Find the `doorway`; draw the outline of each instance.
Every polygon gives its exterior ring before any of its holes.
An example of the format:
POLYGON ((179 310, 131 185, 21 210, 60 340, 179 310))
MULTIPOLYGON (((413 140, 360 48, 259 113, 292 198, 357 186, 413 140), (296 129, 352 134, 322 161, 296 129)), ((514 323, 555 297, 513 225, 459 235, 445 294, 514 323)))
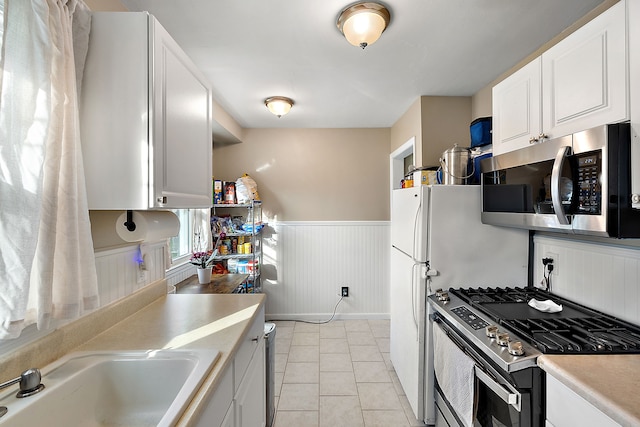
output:
POLYGON ((408 170, 408 166, 415 164, 415 137, 412 137, 390 154, 390 191, 401 188, 401 182, 408 170))

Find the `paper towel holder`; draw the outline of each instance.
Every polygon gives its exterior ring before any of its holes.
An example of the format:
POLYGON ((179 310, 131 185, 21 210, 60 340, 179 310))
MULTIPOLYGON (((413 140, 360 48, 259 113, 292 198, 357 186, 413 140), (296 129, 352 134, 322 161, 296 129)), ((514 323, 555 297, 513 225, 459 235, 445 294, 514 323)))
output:
POLYGON ((136 230, 136 225, 134 221, 133 220, 133 211, 131 210, 127 210, 127 216, 126 221, 124 224, 128 231, 132 232, 136 230))

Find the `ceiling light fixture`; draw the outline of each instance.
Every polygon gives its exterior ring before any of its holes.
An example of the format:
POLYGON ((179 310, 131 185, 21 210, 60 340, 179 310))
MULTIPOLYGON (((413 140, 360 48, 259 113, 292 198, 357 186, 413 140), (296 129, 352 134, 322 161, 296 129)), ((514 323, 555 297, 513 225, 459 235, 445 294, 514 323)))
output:
POLYGON ((277 96, 267 98, 264 102, 269 111, 278 117, 285 115, 289 112, 294 103, 292 99, 285 97, 277 96))
POLYGON ((390 12, 386 7, 378 3, 370 2, 361 2, 349 6, 341 12, 337 20, 337 26, 350 44, 361 47, 363 49, 377 41, 388 25, 390 21, 390 12))

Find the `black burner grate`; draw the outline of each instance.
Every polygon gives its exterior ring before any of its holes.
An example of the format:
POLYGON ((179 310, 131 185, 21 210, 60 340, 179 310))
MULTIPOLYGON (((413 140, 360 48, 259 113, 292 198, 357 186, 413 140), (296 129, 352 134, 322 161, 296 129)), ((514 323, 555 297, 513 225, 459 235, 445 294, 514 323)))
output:
POLYGON ((582 354, 605 353, 640 353, 640 328, 636 326, 536 288, 507 288, 450 289, 449 291, 492 318, 495 322, 511 330, 544 353, 563 353, 582 354), (549 299, 563 306, 563 311, 556 313, 543 313, 529 307, 527 303, 533 298, 543 301, 549 299))

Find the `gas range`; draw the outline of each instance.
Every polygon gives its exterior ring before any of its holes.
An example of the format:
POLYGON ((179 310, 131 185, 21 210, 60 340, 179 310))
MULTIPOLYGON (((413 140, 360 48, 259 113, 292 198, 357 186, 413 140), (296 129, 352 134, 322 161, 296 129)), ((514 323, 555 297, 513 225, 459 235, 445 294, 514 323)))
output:
POLYGON ((514 372, 535 365, 537 357, 542 354, 601 354, 640 353, 640 328, 609 315, 596 311, 540 289, 531 287, 517 288, 481 288, 440 290, 429 297, 433 310, 487 357, 506 372, 514 372), (562 310, 556 313, 542 312, 527 305, 532 298, 541 301, 549 300, 562 306, 562 310))

